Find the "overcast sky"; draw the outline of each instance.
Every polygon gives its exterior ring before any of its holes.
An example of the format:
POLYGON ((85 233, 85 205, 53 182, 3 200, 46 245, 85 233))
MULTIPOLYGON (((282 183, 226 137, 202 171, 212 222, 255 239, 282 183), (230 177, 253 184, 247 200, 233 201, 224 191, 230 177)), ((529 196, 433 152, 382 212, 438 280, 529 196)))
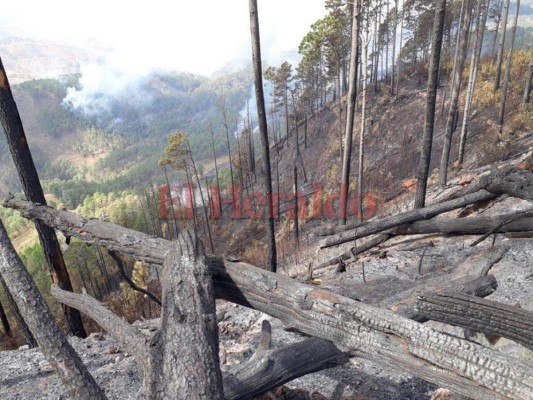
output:
MULTIPOLYGON (((27 37, 77 46, 101 47, 113 50, 109 62, 126 72, 134 74, 155 67, 209 74, 234 59, 250 57, 248 0, 143 0, 96 0, 86 1, 64 0, 17 0, 3 2, 0 20, 0 30, 13 36, 27 37)), ((258 0, 264 58, 288 50, 296 49, 302 37, 309 29, 310 25, 325 14, 324 0, 258 0)))

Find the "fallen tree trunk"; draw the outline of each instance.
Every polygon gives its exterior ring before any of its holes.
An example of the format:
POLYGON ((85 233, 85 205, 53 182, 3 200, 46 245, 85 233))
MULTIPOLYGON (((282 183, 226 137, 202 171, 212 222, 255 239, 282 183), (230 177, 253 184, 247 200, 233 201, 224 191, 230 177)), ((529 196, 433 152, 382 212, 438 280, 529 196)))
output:
POLYGON ((349 360, 349 356, 341 351, 331 342, 316 338, 309 338, 305 340, 280 349, 270 350, 270 325, 267 320, 263 321, 262 334, 258 348, 252 358, 240 365, 231 369, 224 377, 224 395, 226 400, 244 400, 253 398, 276 388, 299 377, 318 371, 344 364, 349 360))
POLYGON ((315 271, 344 262, 387 241, 395 236, 421 234, 431 234, 436 233, 440 234, 459 235, 491 234, 496 233, 512 234, 527 233, 533 231, 533 211, 527 212, 516 212, 488 217, 480 216, 482 217, 457 218, 445 220, 440 220, 432 219, 425 221, 419 221, 400 227, 388 230, 376 236, 359 246, 353 247, 348 251, 321 264, 313 269, 315 271))
MULTIPOLYGON (((208 256, 206 262, 212 275, 217 297, 261 311, 279 319, 287 325, 312 336, 333 342, 353 355, 391 366, 475 399, 499 399, 510 398, 528 400, 533 396, 533 367, 486 348, 433 330, 423 325, 395 314, 312 286, 299 283, 287 277, 270 273, 245 263, 225 260, 218 257, 208 256)), ((171 242, 101 221, 87 219, 66 211, 58 211, 46 206, 36 205, 18 200, 8 199, 6 205, 15 205, 22 210, 23 215, 38 219, 69 235, 91 243, 96 243, 153 264, 161 264, 171 242)))
POLYGON ((62 303, 78 309, 89 316, 117 339, 136 359, 143 373, 144 398, 155 400, 180 398, 214 400, 223 398, 222 379, 218 351, 218 331, 216 319, 215 300, 213 285, 203 256, 196 240, 186 233, 173 243, 164 263, 162 281, 163 289, 161 327, 157 333, 150 338, 142 334, 135 328, 114 314, 92 297, 67 292, 54 285, 51 290, 54 297, 62 303))
POLYGON ((448 196, 445 200, 455 199, 481 190, 485 190, 498 196, 505 194, 533 202, 533 173, 529 171, 517 168, 516 166, 509 166, 500 170, 496 170, 487 175, 483 176, 478 180, 472 183, 466 187, 448 196))
POLYGON ((481 189, 481 191, 456 199, 423 208, 405 212, 397 215, 370 222, 355 229, 346 231, 338 234, 330 236, 320 241, 319 248, 325 248, 338 245, 374 234, 381 233, 386 230, 418 221, 430 219, 440 214, 478 202, 496 198, 498 196, 481 189))
POLYGON ((387 233, 382 233, 384 234, 377 235, 366 242, 358 246, 353 247, 348 251, 339 256, 333 258, 313 268, 313 272, 319 272, 327 267, 335 265, 343 262, 347 260, 371 249, 383 243, 388 240, 392 236, 387 233))
POLYGON ((429 319, 470 329, 477 332, 505 337, 521 344, 533 351, 533 313, 497 302, 479 298, 460 293, 447 293, 445 294, 433 294, 419 297, 416 308, 420 314, 429 319))
POLYGON ((409 225, 395 229, 389 233, 391 236, 435 233, 444 234, 467 235, 484 234, 488 232, 495 233, 526 232, 533 230, 533 211, 527 212, 517 212, 487 217, 483 216, 475 217, 423 221, 419 221, 409 225), (512 218, 520 218, 515 220, 512 218))
MULTIPOLYGON (((452 281, 449 284, 442 287, 433 289, 434 294, 429 290, 426 291, 430 296, 436 294, 444 293, 461 294, 479 298, 487 297, 495 291, 497 287, 497 281, 493 275, 485 275, 474 279, 468 278, 463 278, 452 281)), ((408 306, 398 311, 398 314, 422 323, 431 320, 423 313, 421 313, 416 306, 408 306)), ((419 299, 420 295, 416 295, 417 299, 419 299)), ((412 300, 416 301, 413 296, 412 300)))

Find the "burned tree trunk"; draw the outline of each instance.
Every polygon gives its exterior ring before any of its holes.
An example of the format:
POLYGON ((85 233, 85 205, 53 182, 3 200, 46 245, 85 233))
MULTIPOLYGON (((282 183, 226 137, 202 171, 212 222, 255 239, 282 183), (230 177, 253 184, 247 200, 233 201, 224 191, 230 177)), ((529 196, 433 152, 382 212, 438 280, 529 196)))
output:
POLYGON ((160 329, 153 337, 149 338, 105 308, 102 304, 87 295, 72 294, 53 286, 52 293, 59 301, 81 310, 98 323, 118 340, 135 357, 143 372, 145 398, 154 400, 176 398, 201 399, 223 399, 222 380, 218 355, 218 336, 213 285, 206 266, 204 256, 198 242, 185 231, 174 244, 164 262, 162 279, 163 289, 162 323, 160 329))
POLYGON ((198 242, 185 233, 167 255, 163 268, 162 282, 163 288, 162 324, 160 330, 151 341, 148 347, 150 354, 149 368, 145 368, 145 388, 150 399, 182 398, 214 400, 223 399, 222 380, 218 351, 218 333, 213 285, 198 242))
MULTIPOLYGON (((457 122, 459 110, 459 98, 461 90, 465 60, 467 56, 472 8, 472 0, 463 0, 463 6, 460 33, 458 40, 458 45, 455 59, 453 83, 451 90, 450 105, 444 138, 443 148, 441 158, 439 174, 439 183, 442 188, 446 185, 448 176, 448 166, 450 155, 453 134, 455 130, 457 122)), ((478 0, 478 8, 480 0, 478 0)))
POLYGON ((357 0, 353 6, 352 25, 352 34, 350 60, 348 93, 347 102, 347 109, 345 133, 344 144, 344 150, 341 181, 341 212, 343 224, 346 224, 347 218, 347 213, 349 186, 349 182, 352 153, 352 146, 357 94, 358 76, 357 72, 358 68, 359 39, 360 21, 360 1, 357 0))
POLYGON ((268 247, 267 264, 269 271, 276 272, 277 268, 277 256, 274 224, 272 186, 272 180, 270 156, 270 151, 263 86, 262 66, 260 40, 257 0, 249 0, 250 26, 252 42, 252 53, 254 72, 254 83, 258 116, 258 121, 262 151, 263 172, 267 201, 268 211, 265 217, 265 227, 267 235, 268 247))
POLYGON ((380 219, 366 224, 352 230, 345 231, 336 235, 333 235, 320 241, 320 247, 323 248, 334 246, 388 230, 399 226, 418 221, 435 217, 437 215, 481 201, 493 199, 497 196, 482 190, 481 191, 467 195, 461 198, 434 205, 428 207, 406 212, 393 216, 380 219))
POLYGON ((341 351, 331 342, 315 338, 310 338, 283 348, 274 350, 270 349, 271 330, 270 323, 264 319, 259 345, 254 355, 246 362, 232 369, 224 378, 224 395, 226 400, 250 399, 274 389, 301 376, 343 364, 349 360, 349 356, 341 351))
POLYGON ((4 279, 0 273, 0 286, 2 286, 6 295, 9 305, 17 323, 27 344, 31 348, 37 347, 37 343, 33 334, 22 316, 18 306, 7 285, 4 279))
MULTIPOLYGON (((528 400, 533 396, 533 367, 499 353, 451 336, 437 332, 425 326, 397 315, 390 311, 374 307, 312 286, 299 283, 287 277, 270 273, 245 263, 226 260, 217 257, 209 256, 204 260, 214 280, 216 297, 259 310, 279 319, 287 325, 304 333, 326 340, 333 340, 335 344, 349 350, 349 354, 400 368, 423 379, 443 386, 474 399, 503 399, 507 397, 528 400)), ((91 243, 100 243, 113 250, 127 254, 147 262, 160 265, 171 246, 170 242, 101 221, 88 220, 67 211, 59 211, 43 205, 32 205, 23 214, 42 219, 70 235, 91 243)), ((116 323, 108 324, 110 333, 116 329, 116 323)), ((80 297, 63 291, 61 294, 80 297)), ((145 340, 142 335, 137 335, 141 340, 145 340)), ((141 347, 147 348, 144 342, 141 347)))
POLYGON ((7 336, 11 338, 13 336, 10 324, 6 314, 3 306, 1 302, 0 303, 0 321, 4 330, 4 332, 7 336))
POLYGON ((425 121, 419 162, 416 173, 417 182, 414 209, 424 208, 425 204, 427 186, 431 157, 435 119, 435 113, 439 71, 444 22, 446 4, 446 0, 439 0, 436 4, 435 14, 432 37, 432 54, 429 67, 429 77, 427 85, 427 97, 425 121))
POLYGON ((53 367, 73 399, 86 400, 86 399, 103 400, 107 399, 106 395, 98 385, 55 322, 54 317, 47 304, 40 294, 34 282, 13 247, 2 222, 0 220, 0 273, 11 291, 17 293, 15 300, 22 316, 30 328, 35 334, 38 345, 44 356, 53 367))
POLYGON ((470 329, 477 332, 505 337, 523 345, 533 351, 533 313, 497 302, 457 293, 448 293, 446 294, 434 294, 419 297, 416 308, 420 314, 429 319, 470 329))
MULTIPOLYGON (((27 141, 22 123, 1 59, 0 60, 0 119, 12 157, 20 179, 26 197, 29 201, 42 204, 47 204, 27 141)), ((64 289, 69 291, 73 290, 70 279, 56 235, 53 229, 36 220, 35 224, 46 261, 54 282, 64 289)), ((75 335, 81 337, 86 336, 79 311, 65 307, 64 310, 70 332, 75 335)))

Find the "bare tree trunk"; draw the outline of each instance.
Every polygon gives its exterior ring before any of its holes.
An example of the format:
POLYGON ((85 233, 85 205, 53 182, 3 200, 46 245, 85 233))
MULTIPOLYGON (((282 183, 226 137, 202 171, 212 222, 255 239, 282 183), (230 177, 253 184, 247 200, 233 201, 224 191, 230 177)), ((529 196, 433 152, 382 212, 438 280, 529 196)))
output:
MULTIPOLYGON (((26 198, 30 201, 46 205, 46 201, 32 157, 18 110, 5 71, 1 58, 0 60, 0 118, 9 148, 21 182, 26 198)), ((67 291, 73 290, 68 271, 65 264, 59 243, 54 230, 38 222, 35 224, 38 234, 40 243, 45 255, 46 262, 54 282, 67 291)), ((81 337, 86 336, 79 311, 64 306, 64 311, 70 332, 75 335, 81 337)))
POLYGON ((298 377, 314 372, 346 363, 350 356, 342 352, 331 342, 315 338, 310 338, 283 348, 274 350, 270 350, 271 330, 268 320, 264 320, 259 344, 257 350, 249 360, 231 369, 224 379, 224 395, 226 400, 244 400, 254 398, 298 377))
POLYGON ((476 7, 476 34, 474 42, 474 48, 472 53, 469 77, 468 86, 465 103, 461 131, 458 162, 460 168, 463 162, 468 129, 468 122, 470 114, 470 109, 472 104, 480 58, 483 42, 484 30, 488 13, 488 8, 490 4, 490 0, 487 1, 485 8, 483 11, 483 18, 480 18, 482 3, 486 0, 478 0, 476 7))
POLYGON ((38 345, 33 334, 28 325, 21 314, 20 310, 11 292, 4 279, 0 273, 0 286, 2 286, 11 310, 14 316, 18 326, 22 333, 24 337, 26 342, 30 348, 34 348, 38 345))
POLYGON ((425 207, 425 201, 430 164, 433 136, 438 80, 444 21, 446 2, 445 0, 439 0, 436 5, 432 39, 432 54, 429 69, 429 77, 427 87, 427 98, 425 122, 421 150, 420 158, 417 170, 417 186, 414 205, 415 209, 425 207))
POLYGON ((299 214, 298 204, 299 200, 298 183, 298 170, 296 165, 295 163, 294 170, 294 213, 295 217, 294 221, 296 248, 298 251, 299 247, 299 217, 298 212, 299 214))
MULTIPOLYGON (((242 262, 236 262, 208 256, 205 260, 215 284, 215 294, 219 297, 272 315, 297 330, 325 340, 333 339, 336 344, 348 350, 350 354, 395 367, 474 399, 500 399, 510 398, 529 400, 533 394, 532 367, 493 350, 435 331, 423 325, 394 314, 390 311, 371 306, 316 287, 299 283, 290 278, 263 270, 242 262)), ((41 218, 73 236, 95 243, 105 242, 108 247, 156 264, 162 264, 164 256, 172 246, 170 242, 101 221, 87 220, 70 212, 54 210, 49 207, 31 204, 32 218, 41 218)), ((130 353, 146 359, 151 357, 143 350, 150 346, 145 337, 124 321, 115 316, 109 319, 103 318, 98 322, 108 331, 116 334, 127 333, 121 342, 133 343, 130 353)), ((60 301, 83 298, 84 303, 90 296, 78 295, 59 290, 54 286, 53 295, 60 294, 60 301)), ((83 310, 95 308, 85 305, 83 310)), ((215 319, 208 314, 207 320, 215 319)))
MULTIPOLYGON (((205 200, 201 186, 201 184, 196 166, 189 143, 187 141, 187 146, 193 169, 196 179, 200 193, 200 197, 202 202, 202 206, 204 210, 204 214, 207 231, 211 252, 214 252, 214 248, 209 218, 208 209, 206 205, 205 200)), ((242 163, 241 165, 241 172, 242 170, 242 163)), ((208 190, 207 186, 205 190, 208 190)), ((242 171, 241 174, 242 177, 242 171)))
POLYGON ((461 24, 459 52, 456 55, 454 71, 454 82, 451 90, 450 105, 445 133, 439 173, 439 183, 442 188, 447 184, 448 168, 453 134, 457 119, 459 98, 460 94, 464 67, 465 60, 468 50, 469 29, 471 20, 472 8, 472 0, 464 0, 463 5, 464 9, 462 13, 463 17, 461 24))
POLYGON ((397 99, 399 95, 399 86, 401 70, 401 56, 400 58, 403 42, 404 20, 404 16, 405 12, 404 7, 404 1, 402 1, 402 14, 400 22, 400 40, 398 52, 397 71, 396 85, 395 98, 397 99))
POLYGON ((222 98, 223 103, 221 105, 221 110, 223 117, 223 123, 225 130, 228 149, 229 162, 230 170, 231 186, 232 202, 233 200, 232 207, 234 211, 236 206, 235 190, 235 186, 233 169, 233 165, 231 149, 230 135, 229 130, 227 112, 226 99, 222 98))
POLYGON ((366 27, 365 37, 361 37, 362 47, 363 82, 362 93, 361 118, 360 125, 359 151, 358 168, 358 219, 362 222, 364 218, 363 211, 363 200, 364 158, 365 127, 366 111, 366 99, 367 89, 368 55, 367 57, 369 43, 370 39, 368 29, 368 23, 366 27))
POLYGON ((357 77, 359 44, 360 18, 360 0, 356 0, 353 8, 352 23, 352 36, 349 75, 349 87, 348 91, 346 120, 344 146, 344 151, 341 180, 340 201, 341 213, 343 224, 347 223, 347 214, 349 187, 349 183, 351 163, 352 147, 354 124, 356 108, 357 86, 357 77))
POLYGON ((107 399, 106 395, 98 385, 55 322, 53 315, 38 290, 34 282, 13 247, 2 222, 0 220, 0 274, 10 289, 17 294, 15 301, 24 319, 30 328, 34 332, 40 349, 47 360, 54 368, 72 398, 82 400, 90 399, 99 400, 107 399))
POLYGON ((533 48, 532 50, 532 55, 528 70, 526 74, 526 82, 524 90, 523 98, 523 102, 525 103, 529 103, 531 98, 531 94, 533 81, 533 48))
MULTIPOLYGON (((498 41, 498 35, 500 27, 500 23, 502 18, 502 13, 504 5, 505 0, 501 0, 497 3, 499 4, 498 8, 498 12, 495 17, 495 25, 496 23, 494 38, 491 50, 491 55, 494 59, 495 55, 496 49, 496 45, 498 41)), ((489 7, 490 5, 490 0, 489 2, 489 7)))
POLYGON ((516 0, 516 9, 513 26, 511 33, 511 41, 509 50, 507 58, 503 89, 501 97, 501 102, 499 116, 499 127, 500 133, 502 132, 504 123, 506 103, 511 74, 512 60, 514 45, 517 24, 518 20, 520 5, 520 0, 516 0))
POLYGON ((505 47, 505 42, 507 26, 508 17, 510 2, 510 0, 506 0, 504 8, 504 14, 502 18, 501 35, 499 44, 498 51, 496 66, 496 70, 493 91, 496 92, 500 88, 501 72, 505 47))
POLYGON ((13 336, 10 324, 6 314, 3 306, 1 302, 0 303, 0 319, 2 326, 4 330, 4 333, 7 337, 12 338, 13 336))
POLYGON ((250 22, 250 26, 252 42, 252 54, 254 70, 254 80, 258 117, 259 128, 262 148, 262 155, 264 167, 264 180, 266 192, 268 208, 268 212, 265 218, 265 226, 267 234, 268 246, 267 267, 269 271, 276 272, 277 268, 276 243, 275 239, 272 190, 272 181, 269 142, 263 88, 263 78, 260 42, 257 0, 249 0, 250 22))
POLYGON ((391 65, 392 63, 391 86, 391 96, 395 96, 395 83, 396 79, 395 76, 396 70, 395 72, 396 62, 396 51, 397 31, 398 5, 398 0, 395 0, 394 10, 393 27, 392 60, 391 65))
POLYGON ((481 190, 481 191, 467 195, 458 199, 451 200, 423 208, 409 211, 393 216, 369 222, 354 228, 350 227, 347 230, 331 236, 320 241, 319 248, 326 248, 348 242, 374 234, 380 233, 389 229, 409 223, 432 218, 437 215, 481 201, 493 199, 497 197, 497 195, 481 190))
MULTIPOLYGON (((171 219, 173 220, 173 224, 175 229, 176 236, 175 237, 177 238, 179 234, 179 228, 177 222, 177 217, 175 212, 174 205, 172 197, 170 183, 167 170, 167 166, 163 164, 163 169, 167 186, 167 191, 172 213, 172 215, 171 219)), ((170 238, 172 241, 172 232, 169 226, 169 230, 168 228, 170 238)), ((170 225, 169 221, 167 219, 167 224, 170 225)))

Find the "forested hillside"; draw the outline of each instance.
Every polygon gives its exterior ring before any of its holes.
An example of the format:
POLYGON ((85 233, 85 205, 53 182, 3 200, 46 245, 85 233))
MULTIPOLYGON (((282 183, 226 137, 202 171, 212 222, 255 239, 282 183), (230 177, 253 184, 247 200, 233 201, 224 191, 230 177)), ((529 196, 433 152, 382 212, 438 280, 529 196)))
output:
MULTIPOLYGON (((249 95, 251 81, 247 71, 228 74, 213 80, 191 74, 155 74, 146 79, 137 89, 136 97, 125 99, 105 99, 105 107, 88 113, 74 107, 64 100, 69 89, 79 87, 78 76, 66 76, 55 79, 44 79, 25 82, 14 86, 14 94, 21 113, 26 131, 31 138, 32 154, 47 192, 55 195, 69 207, 77 207, 85 197, 97 192, 109 192, 137 189, 148 181, 162 182, 162 174, 157 163, 169 134, 179 129, 189 132, 190 145, 198 160, 212 159, 211 129, 214 133, 215 152, 220 155, 225 153, 227 146, 227 137, 222 124, 223 114, 228 115, 232 142, 239 122, 239 111, 244 108, 249 95)), ((10 162, 4 138, 0 140, 1 165, 0 187, 6 190, 16 191, 18 187, 16 176, 10 162)))

